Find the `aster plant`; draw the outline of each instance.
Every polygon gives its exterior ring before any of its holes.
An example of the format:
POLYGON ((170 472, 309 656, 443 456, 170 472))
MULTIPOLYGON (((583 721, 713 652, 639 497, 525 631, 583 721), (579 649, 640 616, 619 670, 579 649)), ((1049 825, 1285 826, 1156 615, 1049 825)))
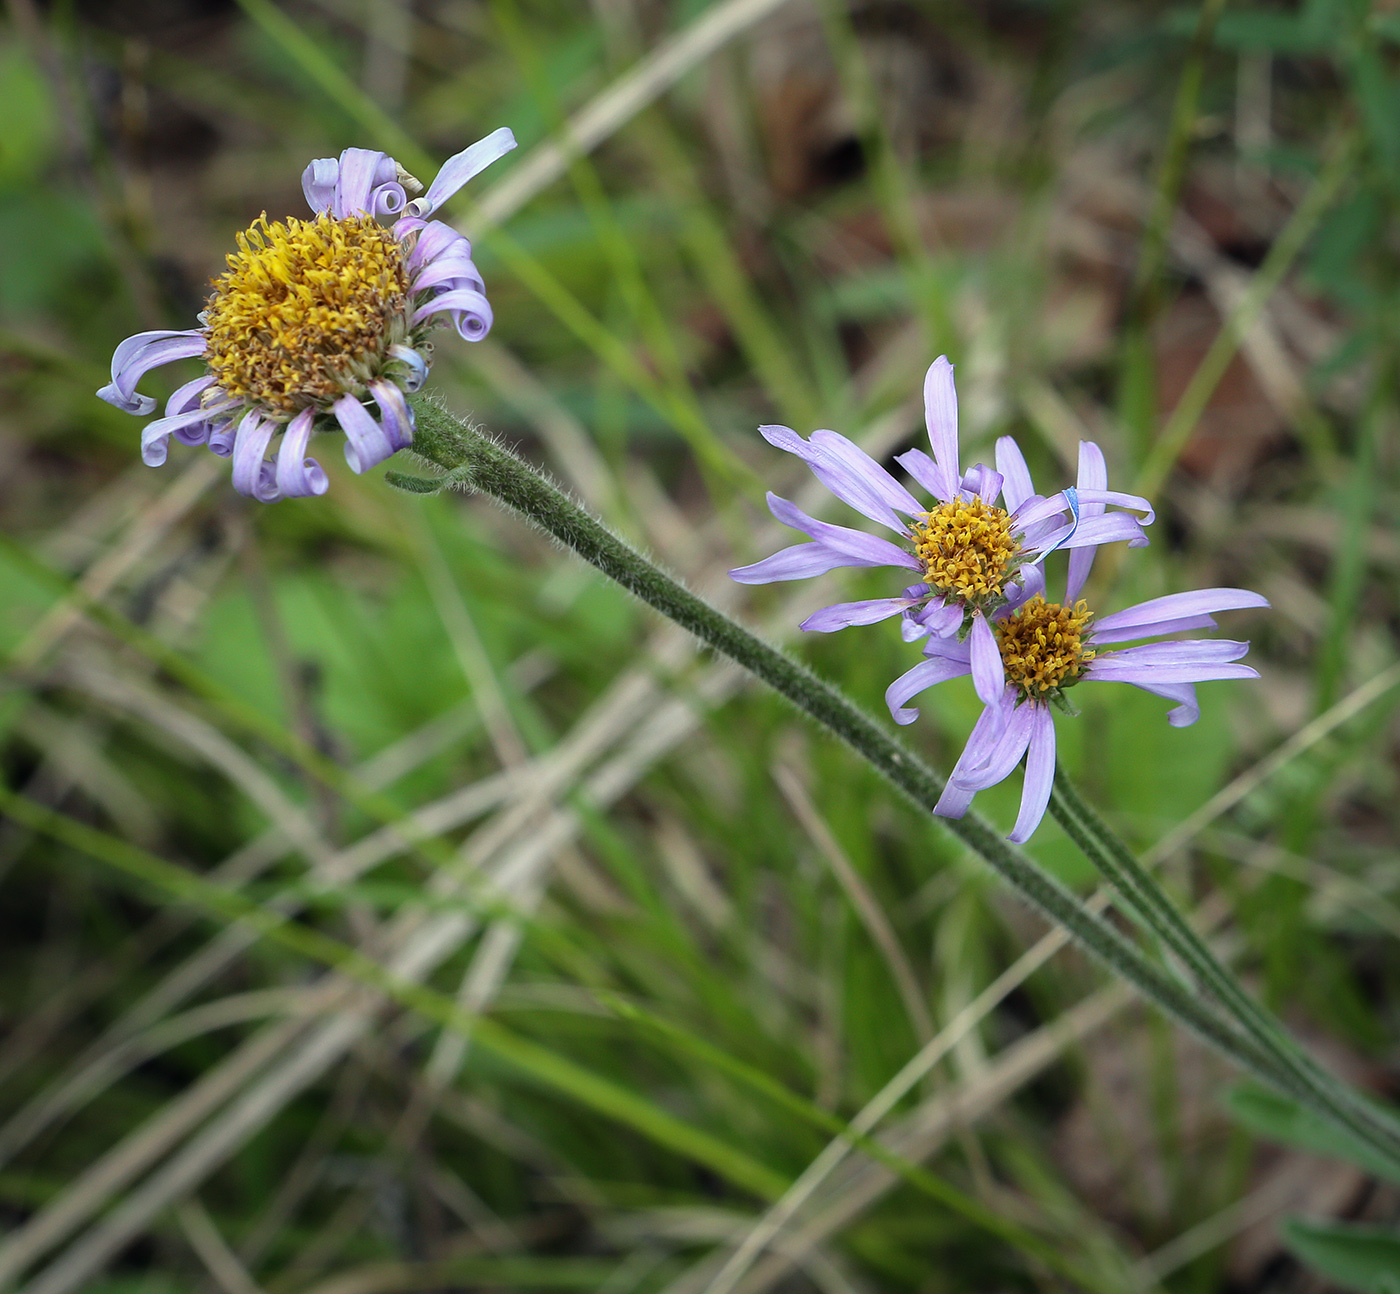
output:
POLYGON ((1313 1063, 1224 969, 1120 841, 1065 787, 1060 821, 1193 979, 1163 965, 1019 849, 1043 816, 1054 778, 1054 731, 1048 710, 1081 680, 1124 680, 1175 701, 1173 724, 1195 719, 1194 682, 1255 674, 1237 663, 1247 645, 1228 642, 1161 643, 1103 651, 1105 646, 1214 624, 1214 612, 1265 603, 1243 590, 1213 590, 1160 598, 1097 621, 1079 597, 1097 545, 1117 540, 1141 547, 1154 516, 1145 499, 1108 489, 1101 453, 1086 443, 1076 485, 1045 497, 1037 493, 1021 453, 1008 437, 996 444, 996 465, 959 470, 956 394, 951 363, 942 356, 927 370, 924 398, 931 454, 914 448, 896 460, 934 499, 928 507, 849 439, 825 429, 804 440, 788 427, 763 427, 768 442, 798 456, 844 502, 895 533, 902 544, 815 519, 774 494, 767 497, 775 517, 811 538, 731 574, 753 584, 815 576, 842 566, 895 566, 919 577, 897 597, 834 604, 809 615, 802 628, 824 632, 899 617, 906 640, 925 639, 925 660, 892 684, 887 699, 900 723, 915 717, 903 704, 932 683, 969 672, 986 709, 948 782, 835 687, 704 602, 648 561, 508 449, 416 394, 432 362, 428 332, 446 316, 466 341, 486 335, 492 314, 466 238, 430 216, 469 179, 515 145, 503 128, 451 159, 426 190, 384 153, 355 148, 308 165, 302 183, 314 218, 270 223, 263 216, 242 234, 195 330, 139 333, 118 346, 102 398, 132 414, 150 415, 156 402, 135 389, 147 370, 184 358, 203 358, 206 373, 179 388, 142 436, 143 458, 153 466, 165 462, 169 437, 233 458, 234 487, 260 501, 324 493, 326 475, 306 451, 313 431, 343 431, 347 462, 357 474, 406 448, 445 474, 432 479, 389 472, 389 484, 423 495, 451 486, 483 491, 539 526, 625 588, 763 681, 844 743, 914 804, 936 815, 1025 899, 1158 1006, 1247 1069, 1400 1162, 1400 1123, 1313 1063), (1009 843, 969 808, 974 792, 1007 776, 1025 754, 1028 767, 1021 811, 1009 843), (1060 547, 1069 551, 1066 602, 1047 602, 1043 561, 1060 547))
POLYGON ((406 397, 423 386, 432 360, 431 332, 446 319, 467 342, 483 339, 492 325, 492 311, 466 237, 430 216, 474 176, 516 146, 513 133, 502 127, 447 161, 424 193, 423 185, 383 152, 354 147, 308 164, 301 181, 313 218, 269 222, 264 214, 239 236, 195 329, 150 331, 134 335, 117 346, 111 365, 112 381, 97 394, 116 407, 141 417, 155 411, 156 401, 135 391, 141 377, 153 368, 182 359, 201 358, 207 371, 177 389, 140 437, 143 460, 152 467, 166 462, 169 438, 232 458, 232 481, 238 492, 264 502, 321 494, 329 487, 324 469, 306 453, 313 432, 338 430, 345 435, 344 453, 351 470, 360 474, 413 443, 414 415, 406 397), (275 458, 267 452, 280 433, 275 458))
POLYGON ((916 572, 921 580, 895 597, 832 604, 813 613, 799 627, 823 633, 902 616, 906 637, 956 635, 967 642, 979 691, 988 700, 1000 694, 1005 680, 992 622, 1001 609, 1043 585, 1042 562, 1055 549, 1086 550, 1118 540, 1139 548, 1149 542, 1142 528, 1155 518, 1146 499, 1106 489, 1106 478, 1082 474, 1078 485, 1046 497, 1037 493, 1025 460, 1011 437, 997 442, 995 469, 980 463, 960 474, 957 401, 953 365, 941 355, 926 372, 923 393, 931 455, 915 447, 895 459, 933 499, 926 508, 902 483, 843 434, 819 429, 807 441, 787 426, 760 426, 759 431, 772 445, 800 457, 833 494, 871 520, 897 533, 903 544, 815 519, 771 491, 766 498, 773 516, 811 539, 729 573, 737 582, 757 584, 813 577, 839 567, 890 566, 916 572), (1109 504, 1144 513, 1142 522, 1128 512, 1107 512, 1109 504))

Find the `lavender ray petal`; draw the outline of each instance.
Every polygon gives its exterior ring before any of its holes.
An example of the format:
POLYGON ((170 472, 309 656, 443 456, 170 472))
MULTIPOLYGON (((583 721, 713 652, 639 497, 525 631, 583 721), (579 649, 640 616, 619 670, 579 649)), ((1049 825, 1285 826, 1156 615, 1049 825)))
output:
POLYGON ((1022 796, 1017 819, 1008 839, 1014 843, 1023 843, 1030 838, 1042 820, 1051 794, 1056 764, 1056 740, 1053 716, 1047 704, 1033 704, 1022 708, 1033 709, 1033 720, 1029 738, 1022 796))
MULTIPOLYGON (((1141 520, 1142 525, 1152 524, 1155 520, 1155 510, 1146 498, 1118 491, 1104 489, 1078 490, 1081 504, 1096 507, 1101 514, 1107 504, 1124 507, 1145 514, 1141 520)), ((1085 515, 1095 515, 1090 512, 1085 515)))
POLYGON ((985 762, 964 772, 955 771, 954 777, 959 785, 974 791, 984 790, 1004 780, 1015 768, 1026 751, 1036 719, 1034 712, 1044 704, 1039 702, 1027 702, 1013 708, 985 762))
POLYGON ((387 155, 380 151, 357 148, 346 148, 340 155, 332 209, 332 214, 341 219, 362 214, 372 214, 372 191, 379 176, 381 163, 387 160, 387 155))
POLYGON ((307 457, 308 444, 314 421, 314 410, 308 408, 295 416, 287 426, 277 455, 275 471, 275 485, 285 497, 307 497, 326 494, 329 483, 326 473, 315 459, 307 457))
POLYGON ((232 454, 236 438, 236 429, 239 421, 235 415, 211 423, 207 444, 208 449, 217 456, 227 458, 232 454))
POLYGON ((1103 663, 1096 659, 1086 667, 1085 677, 1098 681, 1113 681, 1129 683, 1144 687, 1168 684, 1191 683, 1221 680, 1259 678, 1258 672, 1249 665, 1207 662, 1172 664, 1140 663, 1103 663))
POLYGON ((899 614, 911 606, 910 600, 903 598, 887 598, 834 604, 818 610, 800 624, 798 628, 810 632, 833 632, 847 627, 874 624, 899 614))
POLYGON ((974 613, 969 638, 971 670, 977 695, 987 705, 993 704, 1004 693, 1006 682, 1002 658, 992 629, 986 617, 979 611, 974 613))
POLYGON ((946 501, 953 498, 957 491, 958 477, 958 415, 953 366, 944 355, 935 360, 926 373, 924 384, 924 396, 926 423, 934 462, 938 469, 940 488, 934 491, 938 497, 946 501))
MULTIPOLYGON (((1107 481, 1106 461, 1098 445, 1090 441, 1081 441, 1079 445, 1078 473, 1076 486, 1081 502, 1081 518, 1102 515, 1106 506, 1092 497, 1094 492, 1106 489, 1107 481)), ((1095 549, 1091 546, 1070 550, 1066 589, 1066 602, 1072 604, 1079 596, 1091 572, 1095 557, 1095 549)))
POLYGON ((976 464, 965 473, 960 483, 960 492, 971 494, 988 503, 994 503, 1002 492, 1004 479, 1000 473, 984 464, 976 464))
MULTIPOLYGON (((416 226, 419 230, 418 237, 409 255, 407 264, 411 274, 416 272, 428 263, 439 258, 459 243, 464 245, 463 255, 470 259, 470 242, 453 227, 441 221, 417 221, 416 226)), ((411 218, 406 218, 395 225, 395 230, 408 225, 411 218)))
POLYGON ((802 459, 825 486, 837 497, 870 519, 903 534, 904 528, 892 509, 897 506, 918 511, 918 503, 872 459, 851 442, 833 432, 816 432, 809 443, 790 428, 778 425, 763 425, 758 430, 769 443, 802 459))
POLYGON ((1073 549, 1126 540, 1130 547, 1145 547, 1150 542, 1138 520, 1126 513, 1112 513, 1094 517, 1082 518, 1075 533, 1060 541, 1059 545, 1073 549))
POLYGON ((207 425, 211 418, 238 407, 236 400, 222 405, 209 408, 199 407, 152 421, 143 428, 141 434, 141 452, 143 461, 147 466, 158 467, 166 462, 168 438, 173 434, 189 445, 203 444, 208 437, 207 425), (200 429, 188 438, 179 434, 190 428, 200 429))
POLYGON ((1046 580, 1043 567, 1033 563, 1026 563, 1018 571, 1014 582, 1006 589, 1009 609, 1014 610, 1037 595, 1044 597, 1046 592, 1046 580))
POLYGON ((317 214, 331 209, 334 205, 336 182, 339 172, 339 162, 334 158, 318 158, 307 165, 302 176, 302 189, 309 207, 317 214))
POLYGON ((484 294, 471 289, 454 289, 436 296, 413 311, 410 321, 414 326, 431 315, 445 311, 451 311, 453 315, 453 324, 460 336, 466 341, 479 341, 488 333, 493 321, 492 309, 484 294))
POLYGON ((1131 664, 1156 663, 1176 665, 1201 662, 1238 660, 1248 653, 1249 642, 1218 639, 1200 639, 1146 644, 1106 653, 1097 659, 1131 664))
POLYGON ((809 442, 822 453, 829 455, 845 465, 871 488, 892 510, 910 515, 920 515, 924 510, 918 500, 884 468, 863 449, 844 435, 830 430, 820 429, 813 432, 809 442))
POLYGON ((406 366, 409 371, 402 382, 407 393, 414 393, 420 390, 426 382, 429 371, 429 365, 424 355, 416 349, 403 344, 394 344, 389 347, 388 353, 391 358, 406 366))
POLYGON ((1155 626, 1185 617, 1214 614, 1231 610, 1269 607, 1267 599, 1248 590, 1233 588, 1211 588, 1168 595, 1140 603, 1103 617, 1097 621, 1094 631, 1096 636, 1106 630, 1115 631, 1121 628, 1130 628, 1136 631, 1132 636, 1142 637, 1169 631, 1155 626))
POLYGON ((369 390, 380 410, 383 429, 388 441, 395 451, 408 447, 412 444, 415 427, 414 416, 406 401, 403 393, 398 386, 389 381, 379 380, 369 384, 369 390))
POLYGON ((1024 536, 1030 532, 1062 517, 1072 511, 1063 492, 1044 498, 1030 496, 1012 516, 1016 529, 1024 536))
POLYGON ((173 392, 166 404, 166 416, 192 411, 199 403, 198 397, 215 381, 213 374, 205 374, 182 385, 173 392))
POLYGON ((945 486, 944 475, 938 464, 923 451, 915 448, 895 456, 895 461, 901 464, 911 477, 939 501, 949 501, 954 495, 943 493, 945 486))
MULTIPOLYGON (((976 792, 962 783, 961 775, 988 762, 1010 714, 1006 699, 997 705, 985 707, 974 726, 933 812, 940 816, 958 818, 964 816, 976 792)), ((1014 692, 1009 688, 1006 695, 1014 701, 1014 692)))
POLYGON ((730 578, 740 583, 754 585, 815 577, 836 568, 850 565, 848 558, 820 543, 802 543, 783 549, 760 561, 728 572, 730 578))
POLYGON ((123 341, 114 352, 111 370, 113 381, 96 392, 99 397, 125 412, 142 415, 152 412, 157 402, 150 397, 134 394, 135 385, 148 370, 171 362, 204 354, 206 343, 201 332, 194 330, 175 331, 159 330, 136 335, 123 341))
POLYGON ((369 211, 377 218, 394 217, 404 210, 408 200, 406 191, 402 185, 395 180, 375 186, 370 196, 369 211))
POLYGON ((515 137, 509 128, 502 127, 447 160, 440 169, 425 194, 409 205, 410 214, 425 216, 440 207, 468 182, 488 166, 516 147, 515 137))
POLYGON ((1032 479, 1023 455, 1014 439, 1008 435, 997 439, 995 451, 996 468, 1004 478, 1003 490, 1005 506, 1009 512, 1015 512, 1029 499, 1035 495, 1032 479))
POLYGON ((470 289, 484 295, 485 285, 473 262, 468 258, 448 257, 444 256, 428 263, 412 277, 410 287, 412 292, 416 293, 434 288, 443 288, 447 290, 470 289))
MULTIPOLYGON (((237 492, 270 503, 267 476, 264 472, 266 451, 277 424, 266 419, 255 409, 250 409, 239 422, 234 443, 232 467, 232 482, 237 492)), ((272 482, 272 492, 275 496, 275 476, 272 482)))
POLYGON ((940 598, 930 602, 924 611, 911 613, 902 624, 902 634, 904 641, 911 642, 925 636, 941 639, 955 635, 963 620, 963 610, 960 605, 943 603, 940 598))
POLYGON ((1194 685, 1189 683, 1166 684, 1155 680, 1151 683, 1139 682, 1132 684, 1152 694, 1179 703, 1175 708, 1168 712, 1167 718, 1172 727, 1185 727, 1194 723, 1200 718, 1200 708, 1194 685))
POLYGON ((346 434, 345 458, 352 471, 358 475, 392 456, 395 450, 384 430, 359 400, 349 394, 338 399, 332 407, 337 421, 346 434))
POLYGON ((906 702, 919 693, 937 684, 967 673, 968 666, 943 658, 922 661, 897 678, 886 690, 885 699, 893 720, 900 725, 910 724, 918 718, 919 712, 918 708, 902 708, 906 702))
POLYGON ((1157 622, 1148 629, 1131 625, 1104 630, 1102 626, 1094 625, 1091 630, 1095 645, 1118 643, 1151 636, 1190 630, 1217 628, 1217 621, 1211 615, 1198 615, 1157 622))
POLYGON ((841 564, 861 566, 893 566, 922 571, 922 566, 912 554, 888 541, 853 529, 819 521, 809 516, 793 504, 770 492, 767 496, 770 511, 780 522, 802 532, 848 558, 841 564))

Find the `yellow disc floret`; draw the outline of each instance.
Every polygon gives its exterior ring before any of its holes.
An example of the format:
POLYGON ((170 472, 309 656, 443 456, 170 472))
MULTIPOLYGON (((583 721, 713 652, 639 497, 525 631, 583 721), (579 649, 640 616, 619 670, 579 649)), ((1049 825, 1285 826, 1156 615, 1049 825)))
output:
POLYGON ((957 499, 943 503, 913 524, 913 536, 916 554, 925 566, 924 579, 934 590, 962 601, 977 603, 1000 597, 1014 557, 1021 543, 1012 533, 1012 520, 1006 511, 975 496, 970 502, 957 499))
POLYGON ((1084 666, 1095 658, 1095 652, 1087 647, 1086 633, 1092 614, 1083 600, 1077 601, 1072 608, 1049 602, 1037 594, 1010 616, 995 625, 1007 681, 1023 690, 1028 699, 1039 699, 1077 679, 1084 666))
POLYGON ((391 233, 366 214, 340 219, 323 212, 313 219, 268 223, 265 214, 237 238, 240 251, 227 257, 228 271, 213 282, 214 290, 203 318, 208 336, 207 362, 220 390, 278 413, 291 414, 311 405, 325 405, 343 394, 360 389, 382 370, 389 346, 403 341, 408 333, 409 277, 403 249, 391 233))

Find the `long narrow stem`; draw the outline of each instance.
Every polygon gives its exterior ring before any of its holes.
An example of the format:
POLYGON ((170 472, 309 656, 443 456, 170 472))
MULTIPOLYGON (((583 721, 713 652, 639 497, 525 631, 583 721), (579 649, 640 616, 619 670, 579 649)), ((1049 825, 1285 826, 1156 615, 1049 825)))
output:
MULTIPOLYGON (((486 493, 532 522, 657 610, 755 675, 851 748, 919 808, 931 813, 944 788, 944 780, 839 691, 794 659, 744 629, 665 574, 579 506, 522 459, 427 400, 418 399, 414 452, 448 472, 452 484, 486 493)), ((988 863, 1028 902, 1048 919, 1063 926, 1078 943, 1165 1012, 1257 1076, 1364 1139, 1384 1145, 1400 1164, 1400 1137, 1388 1120, 1367 1108, 1319 1098, 1318 1093, 1258 1041, 1190 992, 1108 921, 1095 914, 1023 852, 1007 842, 980 816, 972 812, 963 818, 939 820, 988 863)), ((400 477, 405 488, 433 486, 400 477)))
POLYGON ((1201 986, 1219 1002, 1259 1047, 1272 1056, 1335 1113, 1345 1110, 1379 1113, 1368 1109, 1364 1097, 1327 1072, 1288 1036, 1278 1021, 1261 1006, 1218 959, 1139 860, 1079 794, 1071 781, 1061 773, 1057 775, 1049 809, 1082 851, 1169 951, 1179 958, 1201 986))

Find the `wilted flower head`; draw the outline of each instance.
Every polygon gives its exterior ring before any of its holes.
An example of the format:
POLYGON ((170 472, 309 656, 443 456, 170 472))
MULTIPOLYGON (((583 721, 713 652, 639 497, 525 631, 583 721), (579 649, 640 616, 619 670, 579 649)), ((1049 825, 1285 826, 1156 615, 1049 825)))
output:
MULTIPOLYGON (((1004 685, 990 698, 977 689, 985 705, 935 811, 945 817, 963 817, 975 793, 1004 780, 1025 756, 1026 770, 1019 815, 1009 838, 1018 843, 1028 839, 1043 817, 1052 788, 1056 758, 1052 704, 1068 710, 1064 693, 1081 682, 1122 681, 1177 703, 1167 716, 1173 727, 1194 724, 1200 713, 1193 684, 1209 680, 1258 677, 1257 670, 1237 662, 1248 652, 1249 643, 1223 640, 1168 641, 1110 650, 1104 647, 1185 630, 1215 627, 1215 612, 1269 605, 1261 595, 1237 588, 1215 588, 1157 598, 1097 619, 1080 596, 1090 563, 1071 568, 1064 603, 1049 603, 1040 591, 1028 595, 1019 589, 993 616, 992 628, 1004 671, 1004 685)), ((896 680, 885 693, 894 720, 904 725, 917 719, 918 709, 905 708, 909 699, 939 682, 976 672, 970 643, 930 636, 924 648, 926 659, 896 680)))
POLYGON ((770 443, 802 458, 822 483, 847 504, 901 536, 904 546, 852 529, 815 520, 788 501, 769 492, 769 508, 778 520, 809 535, 813 542, 792 546, 756 563, 729 572, 736 581, 755 584, 817 576, 840 566, 896 566, 917 572, 921 582, 905 589, 900 597, 836 604, 815 612, 802 623, 803 630, 826 632, 903 615, 905 637, 957 635, 968 640, 980 688, 992 697, 1002 690, 1002 663, 989 623, 1000 607, 1043 586, 1042 561, 1055 548, 1085 549, 1122 539, 1137 547, 1148 544, 1142 526, 1154 520, 1146 499, 1107 490, 1098 447, 1087 445, 1078 486, 1046 498, 1036 494, 1026 462, 1010 436, 996 442, 996 470, 980 464, 959 475, 957 405, 952 364, 941 356, 928 369, 923 389, 931 455, 913 448, 895 459, 936 500, 930 509, 853 442, 834 431, 818 430, 806 441, 786 426, 763 426, 759 431, 770 443), (1111 503, 1144 512, 1143 523, 1126 513, 1105 513, 1111 503))
POLYGON ((234 488, 264 502, 326 492, 326 473, 306 452, 312 431, 338 429, 345 433, 345 456, 353 472, 361 473, 413 442, 413 415, 404 396, 421 388, 431 363, 430 333, 445 315, 465 340, 478 341, 488 333, 493 316, 467 240, 447 224, 427 218, 476 174, 516 145, 511 131, 503 127, 448 160, 427 190, 383 152, 353 148, 309 164, 301 179, 313 218, 269 222, 264 214, 241 234, 195 330, 141 332, 118 345, 112 361, 112 382, 97 394, 126 413, 149 415, 157 402, 135 391, 139 379, 152 368, 184 358, 203 357, 207 373, 180 387, 142 434, 142 459, 153 467, 165 463, 169 437, 232 457, 234 488), (283 436, 274 460, 265 456, 279 431, 283 436))

